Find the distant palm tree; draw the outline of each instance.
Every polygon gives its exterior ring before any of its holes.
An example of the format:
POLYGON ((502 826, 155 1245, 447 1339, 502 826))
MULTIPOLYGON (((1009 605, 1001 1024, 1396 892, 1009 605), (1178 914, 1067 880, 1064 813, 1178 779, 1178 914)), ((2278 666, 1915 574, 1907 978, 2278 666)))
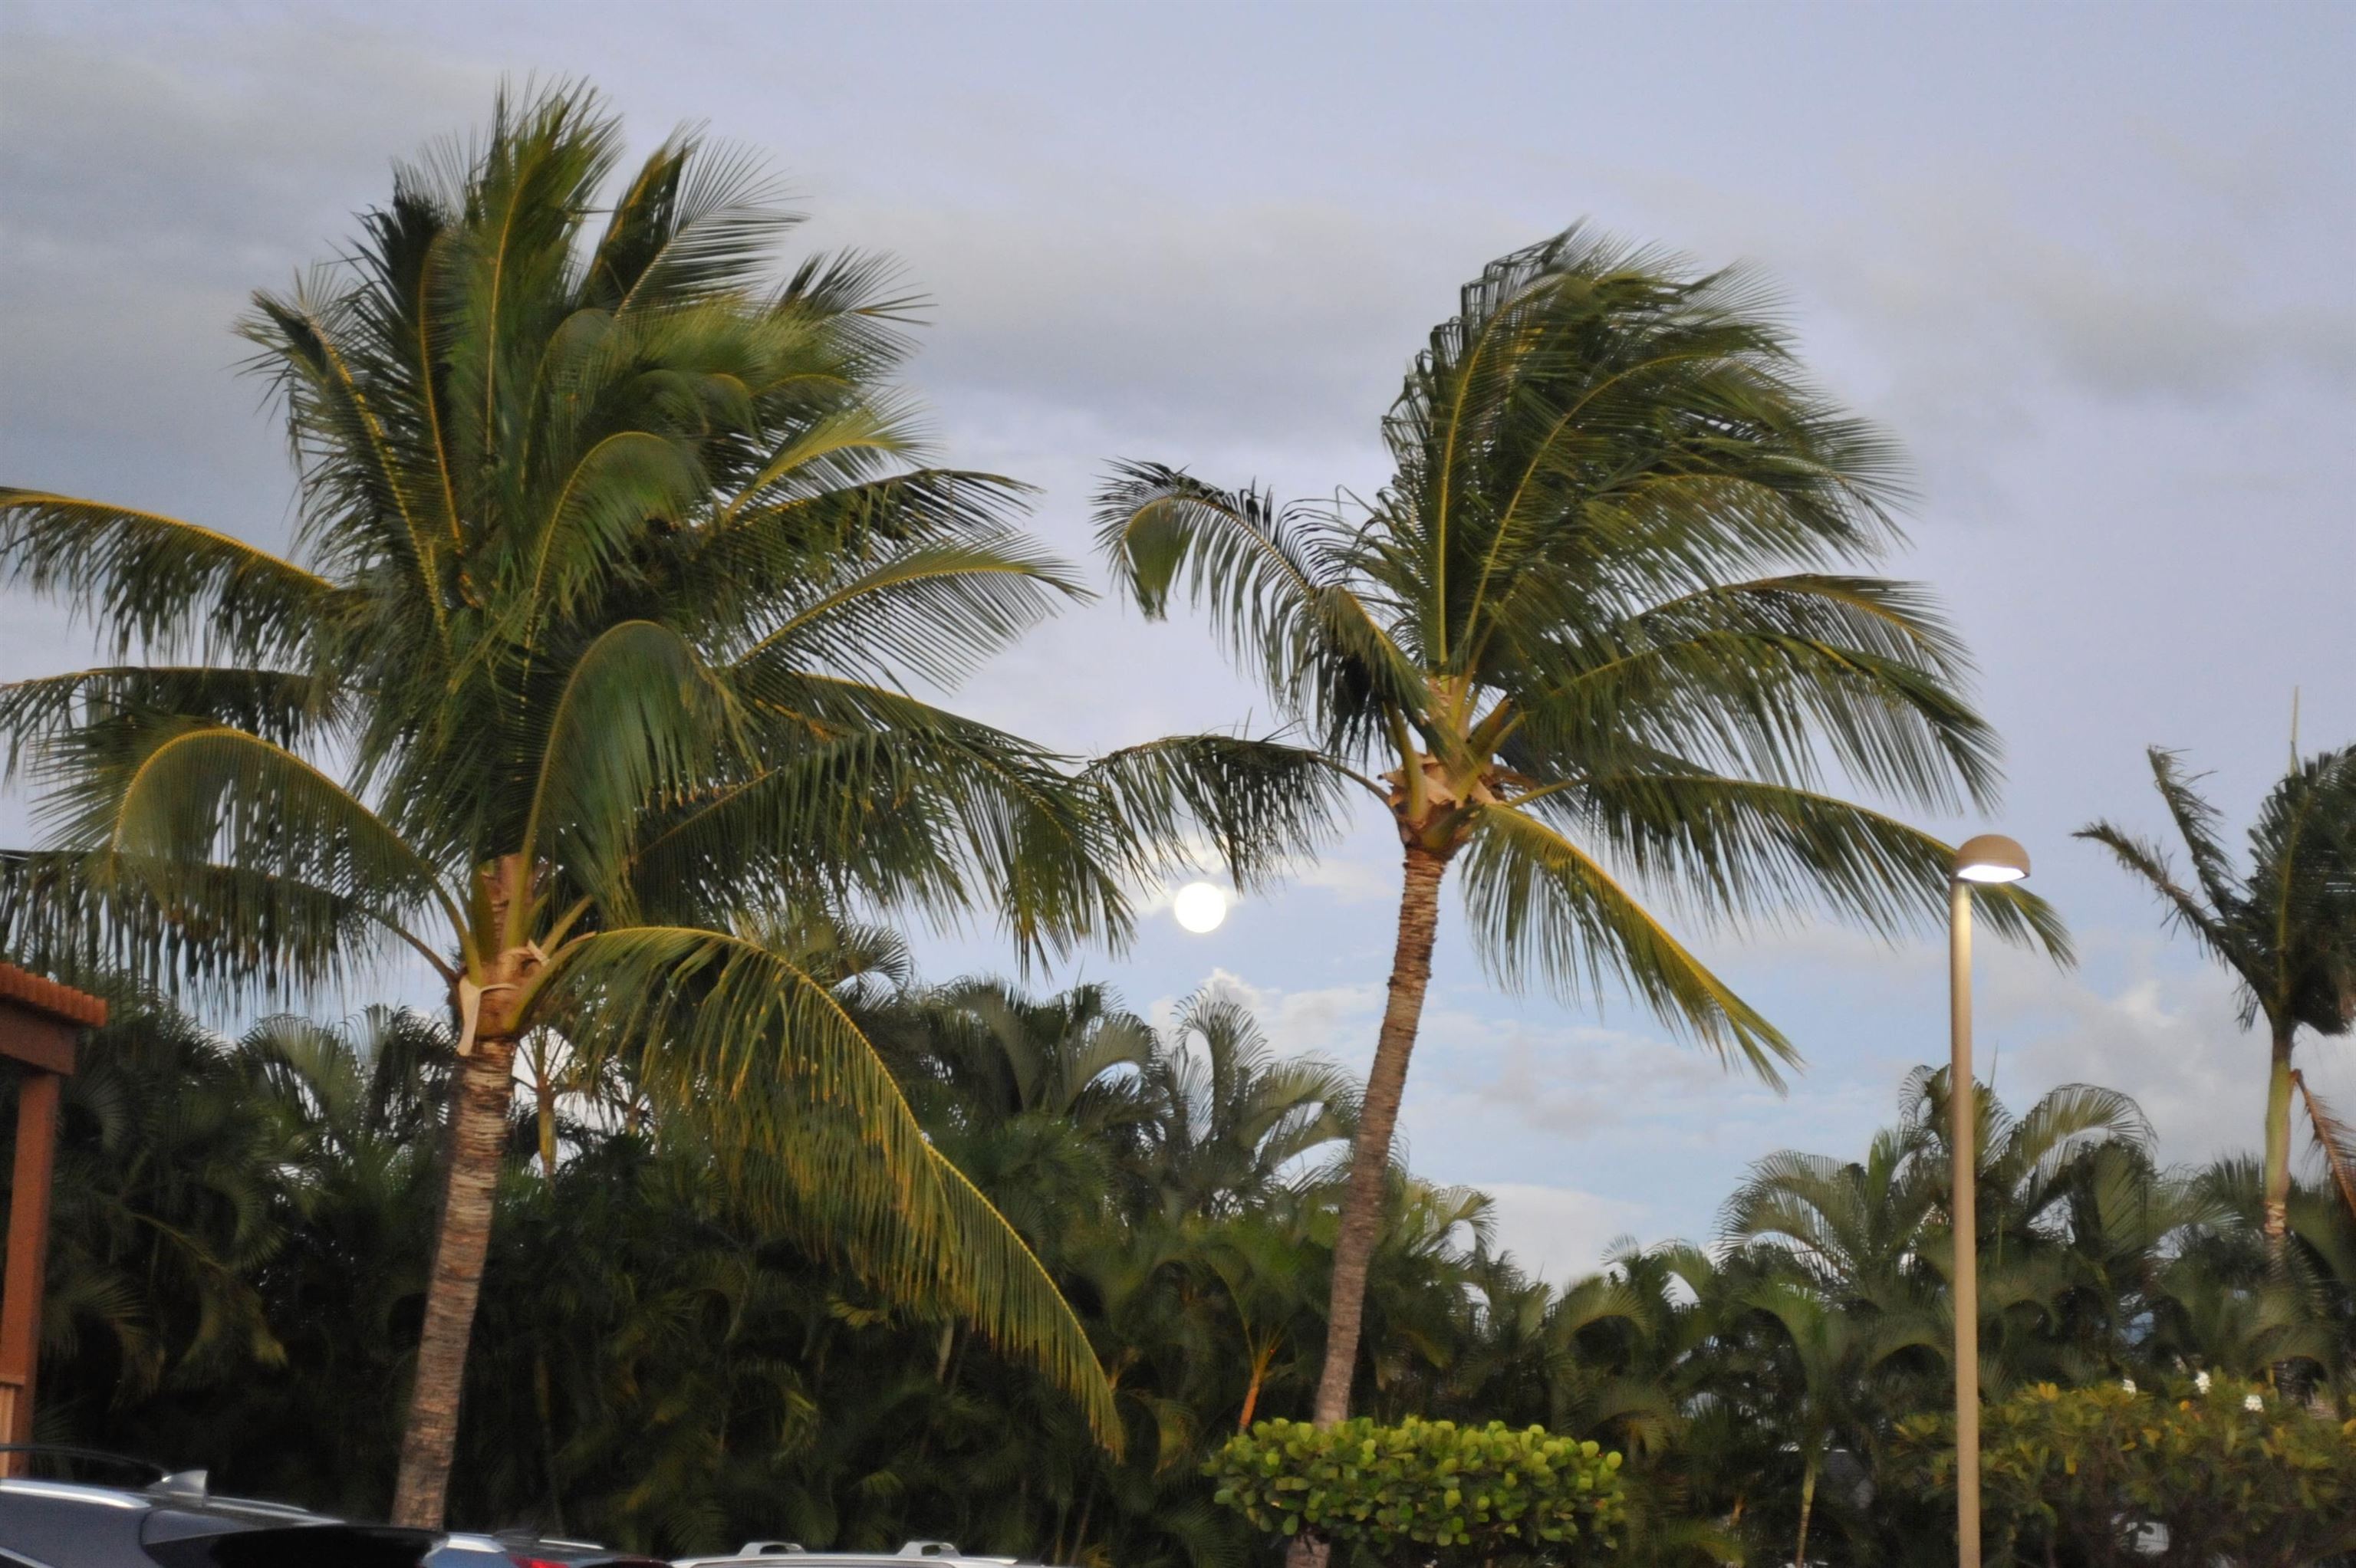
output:
POLYGON ((1280 1059, 1250 1010, 1227 996, 1205 991, 1184 1001, 1146 1065, 1142 1088, 1156 1113, 1146 1158, 1151 1184, 1171 1217, 1232 1213, 1262 1206, 1290 1179, 1321 1174, 1298 1168, 1304 1159, 1352 1137, 1359 1116, 1359 1086, 1345 1068, 1316 1056, 1280 1059))
POLYGON ((194 663, 111 667, 5 688, 0 721, 41 760, 53 846, 0 860, 0 944, 39 963, 112 957, 215 989, 313 987, 405 945, 438 976, 461 1026, 443 1200, 393 1515, 412 1526, 442 1522, 466 1360, 508 1136, 518 1041, 545 1029, 587 1062, 629 1056, 637 1083, 684 1116, 737 1118, 742 1174, 886 1284, 927 1289, 1071 1391, 1108 1435, 1111 1398, 1081 1328, 1026 1246, 928 1141, 819 957, 830 914, 850 905, 999 916, 1025 952, 1125 931, 1124 860, 1096 794, 1036 747, 910 697, 903 682, 947 683, 1078 589, 1007 520, 1015 485, 921 463, 910 408, 889 389, 908 304, 861 259, 806 261, 780 282, 766 272, 788 217, 747 159, 675 137, 608 197, 621 130, 586 91, 501 100, 489 136, 402 171, 347 261, 257 305, 243 327, 284 400, 303 489, 297 561, 169 517, 32 489, 0 490, 0 575, 88 608, 123 648, 193 652, 194 663))
POLYGON ((2219 813, 2197 791, 2173 752, 2155 747, 2147 753, 2156 788, 2186 848, 2193 885, 2180 884, 2165 849, 2105 820, 2086 826, 2076 836, 2100 843, 2161 899, 2171 919, 2233 973, 2239 984, 2244 1028, 2263 1018, 2271 1040, 2270 1073, 2265 1127, 2263 1231, 2270 1251, 2279 1257, 2286 1239, 2294 1051, 2300 1029, 2325 1036, 2345 1036, 2356 1023, 2356 747, 2323 752, 2295 766, 2268 794, 2250 831, 2248 869, 2237 871, 2219 833, 2219 813))
MULTIPOLYGON (((1900 464, 1888 442, 1806 388, 1760 288, 1736 272, 1692 277, 1672 261, 1574 230, 1492 263, 1432 336, 1383 425, 1395 475, 1358 518, 1215 486, 1159 464, 1120 464, 1098 498, 1099 540, 1119 580, 1154 618, 1183 586, 1304 734, 1301 753, 1379 800, 1404 848, 1397 944, 1333 1268, 1329 1349, 1314 1409, 1321 1424, 1346 1415, 1387 1161, 1429 977, 1443 876, 1460 858, 1482 960, 1504 982, 1534 975, 1570 995, 1616 980, 1680 1029, 1772 1081, 1795 1055, 1785 1039, 1697 958, 1606 863, 1613 859, 1704 925, 1821 904, 1879 931, 1935 920, 1943 908, 1949 850, 1932 836, 1826 792, 1827 773, 1933 808, 1987 801, 1996 784, 1995 738, 1957 691, 1965 655, 1916 588, 1835 571, 1889 544, 1900 464)), ((2062 944, 2059 924, 2037 901, 2013 895, 1988 906, 1999 931, 2062 944)))
POLYGON ((1818 1481, 1826 1462, 1840 1441, 1868 1430, 1878 1403, 1870 1390, 1888 1365, 1909 1350, 1937 1350, 1945 1341, 1939 1323, 1927 1312, 1854 1313, 1796 1282, 1773 1280, 1754 1288, 1745 1304, 1777 1328, 1771 1360, 1781 1424, 1799 1447, 1803 1467, 1794 1568, 1805 1568, 1818 1481))
MULTIPOLYGON (((2090 1288, 2104 1303, 2131 1298, 2148 1282, 2132 1276, 2136 1266, 2159 1257, 2171 1232, 2215 1213, 2215 1208, 2188 1202, 2150 1167, 2151 1130, 2134 1101, 2116 1092, 2081 1083, 2054 1088, 2017 1117, 1983 1084, 1976 1087, 1976 1150, 1984 1315, 1996 1325, 2013 1306, 2040 1316, 2019 1355, 2051 1355, 2062 1323, 2062 1296, 2090 1288)), ((1878 1133, 1862 1162, 1785 1150, 1759 1159, 1721 1212, 1721 1234, 1729 1248, 1763 1246, 1792 1275, 1842 1308, 1868 1316, 1915 1314, 1931 1307, 1944 1288, 1952 1253, 1947 1070, 1917 1069, 1901 1085, 1900 1124, 1878 1133)), ((2002 1381, 2026 1374, 2008 1340, 1998 1334, 1985 1371, 2002 1381)), ((2099 1364, 2066 1373, 2089 1376, 2099 1364)), ((2096 1331, 2125 1327, 2104 1320, 2096 1331)))

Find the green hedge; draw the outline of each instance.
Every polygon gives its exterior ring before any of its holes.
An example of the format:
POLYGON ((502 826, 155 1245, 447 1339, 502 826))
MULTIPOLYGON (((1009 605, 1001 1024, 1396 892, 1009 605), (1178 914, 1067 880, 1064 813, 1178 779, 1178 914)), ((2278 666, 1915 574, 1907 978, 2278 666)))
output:
MULTIPOLYGON (((2029 1385, 1984 1412, 1981 1447, 1985 1516, 1991 1545, 2025 1561, 2042 1561, 2048 1549, 2101 1562, 2118 1560, 2203 1565, 2223 1557, 2256 1568, 2286 1568, 2356 1548, 2356 1421, 2283 1397, 2263 1384, 2206 1374, 2156 1389, 2124 1381, 2066 1390, 2051 1383, 2029 1385), (2165 1557, 2119 1557, 2158 1539, 2137 1531, 2151 1523, 2166 1528, 2169 1544, 2165 1557)), ((1953 1494, 1953 1417, 1917 1416, 1900 1424, 1897 1457, 1936 1490, 1953 1494)))
POLYGON ((1606 1544, 1625 1514, 1618 1454, 1534 1426, 1515 1431, 1497 1422, 1480 1428, 1413 1418, 1387 1427, 1361 1417, 1326 1429, 1284 1420, 1263 1422, 1231 1439, 1204 1469, 1216 1484, 1215 1501, 1238 1510, 1260 1530, 1287 1537, 1309 1530, 1341 1546, 1361 1546, 1387 1558, 1413 1546, 1475 1558, 1524 1555, 1558 1563, 1575 1562, 1587 1549, 1606 1544))

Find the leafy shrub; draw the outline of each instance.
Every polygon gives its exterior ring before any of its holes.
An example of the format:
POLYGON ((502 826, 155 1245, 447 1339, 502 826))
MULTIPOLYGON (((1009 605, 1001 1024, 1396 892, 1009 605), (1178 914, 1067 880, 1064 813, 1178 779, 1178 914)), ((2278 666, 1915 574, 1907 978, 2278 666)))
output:
POLYGON ((1326 1428, 1284 1420, 1262 1422, 1233 1438, 1204 1467, 1215 1483, 1215 1501, 1240 1511, 1259 1530, 1288 1536, 1309 1530, 1339 1545, 1363 1547, 1378 1557, 1392 1558, 1415 1548, 1419 1562, 1439 1551, 1462 1557, 1526 1556, 1556 1563, 1574 1562, 1587 1547, 1604 1544, 1625 1514, 1618 1454, 1534 1426, 1515 1431, 1498 1422, 1477 1427, 1412 1418, 1387 1427, 1363 1417, 1326 1428))
MULTIPOLYGON (((2064 1391, 2051 1383, 2032 1384, 1983 1413, 1983 1507, 1993 1561, 2046 1562, 2051 1552, 2088 1562, 2207 1565, 2222 1558, 2254 1568, 2306 1564, 2356 1545, 2356 1421, 2322 1415, 2257 1385, 2206 1375, 2162 1392, 2122 1381, 2064 1391)), ((1952 1493, 1954 1465, 1953 1417, 1912 1417, 1899 1426, 1900 1456, 1934 1488, 1952 1493)))

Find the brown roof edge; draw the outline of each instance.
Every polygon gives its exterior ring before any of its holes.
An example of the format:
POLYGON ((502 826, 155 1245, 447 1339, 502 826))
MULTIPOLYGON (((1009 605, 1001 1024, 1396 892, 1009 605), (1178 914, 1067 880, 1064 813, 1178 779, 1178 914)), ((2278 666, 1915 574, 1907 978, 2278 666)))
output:
POLYGON ((59 1022, 88 1027, 102 1027, 108 1018, 108 1004, 104 999, 46 979, 13 965, 0 961, 0 1004, 11 1003, 59 1022))

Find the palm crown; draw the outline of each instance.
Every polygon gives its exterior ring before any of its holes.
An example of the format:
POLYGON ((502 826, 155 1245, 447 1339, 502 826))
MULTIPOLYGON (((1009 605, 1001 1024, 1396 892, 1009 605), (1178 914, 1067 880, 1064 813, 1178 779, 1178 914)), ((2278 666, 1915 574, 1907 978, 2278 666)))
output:
POLYGON ((7 859, 0 939, 48 962, 102 954, 209 986, 309 986, 403 943, 449 986, 472 1053, 454 1124, 450 1189, 397 1512, 434 1525, 518 1038, 548 1028, 587 1054, 625 1052, 678 1116, 734 1117, 777 1201, 889 1279, 940 1296, 1080 1395, 1103 1430, 1110 1400, 1080 1328, 1021 1242, 928 1143, 812 950, 813 925, 851 906, 1001 914, 1026 951, 1125 930, 1121 860, 1087 790, 1037 748, 910 697, 903 681, 948 682, 1076 588, 1010 526, 1015 486, 993 476, 924 465, 910 410, 888 389, 908 306, 873 262, 809 261, 778 282, 764 270, 787 225, 755 167, 681 136, 657 150, 586 232, 618 154, 619 128, 584 91, 504 101, 487 140, 403 170, 351 255, 285 295, 262 295, 243 327, 284 400, 304 504, 292 560, 173 518, 37 491, 0 490, 0 570, 91 608, 128 648, 198 656, 183 666, 117 666, 8 688, 0 716, 40 765, 52 847, 7 859))
MULTIPOLYGON (((1994 736, 1955 690, 1966 656, 1919 589, 1827 569, 1876 556, 1896 539, 1899 459, 1886 441, 1805 389, 1756 288, 1738 272, 1680 282, 1659 258, 1575 230, 1493 263, 1418 358, 1383 429, 1396 476, 1358 518, 1213 485, 1161 464, 1122 464, 1100 497, 1100 543, 1144 610, 1158 616, 1184 587, 1320 750, 1389 804, 1408 846, 1444 857, 1462 850, 1483 957, 1504 976, 1533 976, 1573 991, 1610 972, 1676 1022, 1771 1074, 1790 1051, 1782 1036, 1712 976, 1604 869, 1602 850, 1703 916, 1772 914, 1814 898, 1876 925, 1936 914, 1947 869, 1943 846, 1904 823, 1820 793, 1827 773, 1930 809, 1987 802, 1996 783, 1994 736)), ((1991 912, 2003 930, 2059 941, 2059 926, 2034 901, 1998 898, 1991 912)))

